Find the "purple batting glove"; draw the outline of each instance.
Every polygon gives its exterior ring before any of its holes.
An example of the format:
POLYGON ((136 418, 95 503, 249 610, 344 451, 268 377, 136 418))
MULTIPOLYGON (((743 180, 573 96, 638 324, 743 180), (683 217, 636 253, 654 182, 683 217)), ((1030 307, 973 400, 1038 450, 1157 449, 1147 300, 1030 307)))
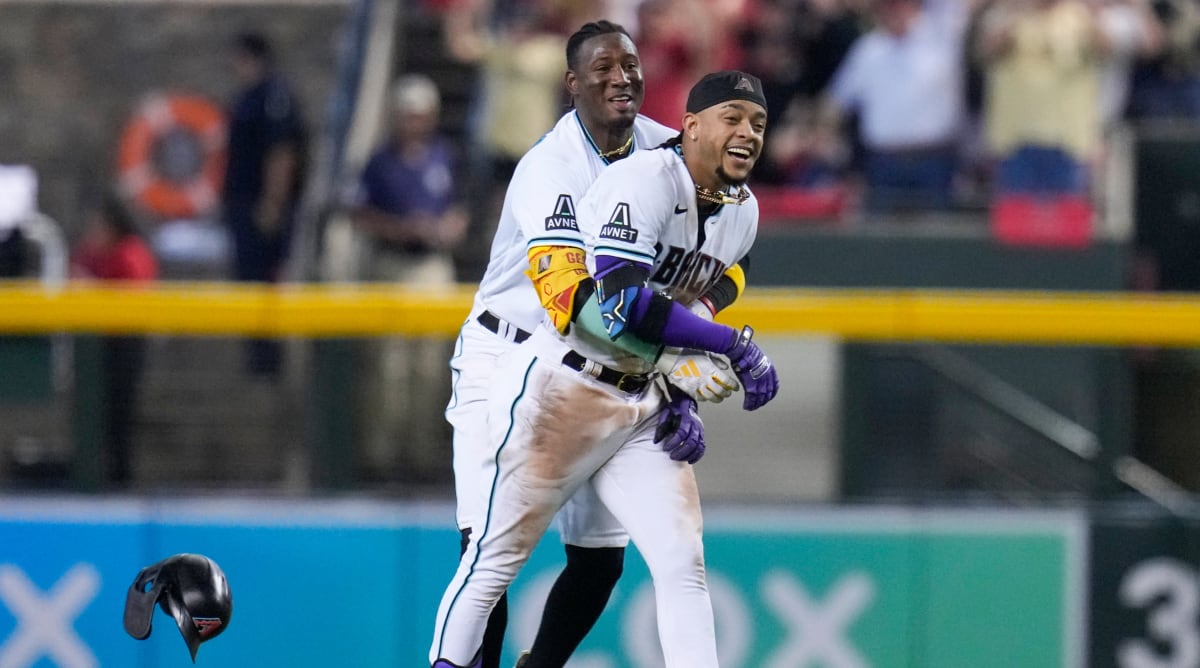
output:
POLYGON ((752 341, 753 329, 745 325, 726 354, 744 390, 743 409, 753 411, 771 401, 777 394, 779 387, 776 371, 770 360, 758 346, 752 341))
POLYGON ((703 424, 698 414, 696 401, 687 395, 683 394, 672 398, 666 407, 661 411, 654 439, 669 455, 672 460, 693 464, 700 460, 706 449, 703 436, 703 424))

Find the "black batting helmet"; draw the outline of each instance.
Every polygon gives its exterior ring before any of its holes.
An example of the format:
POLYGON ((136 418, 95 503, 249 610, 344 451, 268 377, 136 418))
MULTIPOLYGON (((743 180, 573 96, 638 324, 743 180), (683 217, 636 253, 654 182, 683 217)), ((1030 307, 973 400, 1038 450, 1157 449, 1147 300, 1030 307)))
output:
POLYGON ((124 612, 124 628, 131 636, 140 641, 150 636, 155 603, 174 618, 187 645, 194 663, 200 644, 220 634, 228 625, 232 612, 232 598, 225 574, 214 561, 202 555, 185 553, 172 556, 141 570, 128 591, 124 612))

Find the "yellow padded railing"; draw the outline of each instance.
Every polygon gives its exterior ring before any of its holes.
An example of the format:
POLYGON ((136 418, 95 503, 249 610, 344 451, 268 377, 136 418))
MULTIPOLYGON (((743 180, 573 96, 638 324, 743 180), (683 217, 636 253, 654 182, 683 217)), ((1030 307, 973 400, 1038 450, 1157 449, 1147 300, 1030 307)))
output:
MULTIPOLYGON (((1141 293, 1091 293, 883 289, 879 290, 751 288, 720 320, 732 324, 751 323, 760 334, 791 336, 828 336, 850 340, 1126 346, 1140 345, 1200 347, 1200 297, 1141 293)), ((462 285, 435 291, 406 289, 386 284, 320 284, 256 286, 242 284, 162 282, 151 287, 135 288, 72 282, 56 289, 29 282, 0 282, 0 334, 73 333, 135 333, 207 336, 276 336, 321 337, 400 335, 454 336, 470 308, 474 286, 462 285)))

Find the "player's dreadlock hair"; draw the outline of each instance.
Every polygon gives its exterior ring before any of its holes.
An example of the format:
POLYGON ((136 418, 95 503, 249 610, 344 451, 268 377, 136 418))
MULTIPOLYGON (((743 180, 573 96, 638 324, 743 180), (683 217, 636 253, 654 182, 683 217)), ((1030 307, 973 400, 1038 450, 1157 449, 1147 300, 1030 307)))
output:
POLYGON ((569 37, 566 46, 566 57, 568 68, 573 70, 577 67, 580 47, 586 40, 600 35, 617 33, 632 38, 626 29, 621 25, 605 20, 601 20, 587 23, 569 37))

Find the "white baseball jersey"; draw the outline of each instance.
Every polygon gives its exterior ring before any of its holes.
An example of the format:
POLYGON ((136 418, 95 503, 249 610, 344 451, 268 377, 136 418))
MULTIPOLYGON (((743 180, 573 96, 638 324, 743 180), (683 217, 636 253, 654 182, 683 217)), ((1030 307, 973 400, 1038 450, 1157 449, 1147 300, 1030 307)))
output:
MULTIPOLYGON (((616 351, 611 342, 585 339, 577 326, 566 338, 544 323, 525 344, 506 357, 491 384, 489 399, 489 451, 482 476, 482 519, 439 606, 430 660, 444 658, 460 665, 470 661, 479 648, 491 608, 516 576, 559 509, 584 491, 600 501, 605 514, 611 514, 637 545, 653 577, 659 639, 667 668, 718 668, 712 607, 706 584, 700 500, 692 465, 667 458, 653 438, 667 397, 656 383, 630 392, 563 364, 571 348, 595 361, 633 373, 649 371, 649 364, 616 351)), ((749 252, 757 231, 757 202, 751 197, 741 205, 725 205, 701 222, 697 214, 694 184, 678 152, 670 148, 639 152, 605 169, 579 204, 577 222, 594 273, 596 256, 624 258, 652 266, 649 286, 686 303, 707 291, 729 267, 749 252)))
MULTIPOLYGON (((445 415, 454 428, 453 450, 458 526, 464 528, 480 525, 480 473, 488 447, 486 397, 496 371, 497 358, 513 349, 518 328, 531 333, 546 315, 529 278, 524 273, 528 265, 527 250, 530 246, 549 244, 583 247, 575 218, 576 204, 607 164, 575 111, 570 111, 520 160, 508 188, 491 250, 489 264, 475 296, 470 318, 464 323, 451 363, 454 390, 445 415), (476 319, 486 309, 500 319, 499 336, 478 323, 476 319)), ((620 546, 628 540, 614 523, 567 519, 563 526, 563 541, 586 546, 620 546)), ((655 147, 679 133, 640 115, 634 121, 632 150, 655 147)), ((585 493, 564 510, 564 516, 595 517, 585 493)))
MULTIPOLYGON (((618 163, 599 176, 578 207, 579 226, 585 245, 589 272, 595 274, 597 257, 608 256, 652 266, 648 287, 664 293, 680 303, 689 304, 709 290, 727 270, 750 252, 758 227, 758 204, 753 195, 740 205, 725 204, 701 223, 696 207, 695 185, 679 152, 671 147, 638 153, 618 163)), ((566 343, 585 357, 628 373, 648 373, 653 367, 649 362, 613 347, 609 341, 596 338, 574 327, 565 337, 566 343)))
MULTIPOLYGON (((530 332, 542 321, 545 313, 524 270, 528 269, 527 249, 541 245, 583 246, 576 220, 576 206, 592 184, 608 165, 581 122, 576 111, 572 110, 563 116, 556 124, 519 162, 507 191, 491 249, 489 263, 475 297, 475 312, 486 309, 510 323, 530 332)), ((634 120, 632 150, 654 148, 679 133, 641 115, 634 120)))
MULTIPOLYGON (((575 111, 571 110, 520 160, 504 197, 504 204, 492 243, 492 252, 475 298, 475 311, 487 310, 528 332, 532 331, 546 315, 528 277, 524 273, 529 265, 527 250, 534 246, 583 246, 576 220, 576 206, 591 185, 608 165, 575 111)), ((638 114, 634 122, 634 150, 654 148, 680 133, 638 114)))

